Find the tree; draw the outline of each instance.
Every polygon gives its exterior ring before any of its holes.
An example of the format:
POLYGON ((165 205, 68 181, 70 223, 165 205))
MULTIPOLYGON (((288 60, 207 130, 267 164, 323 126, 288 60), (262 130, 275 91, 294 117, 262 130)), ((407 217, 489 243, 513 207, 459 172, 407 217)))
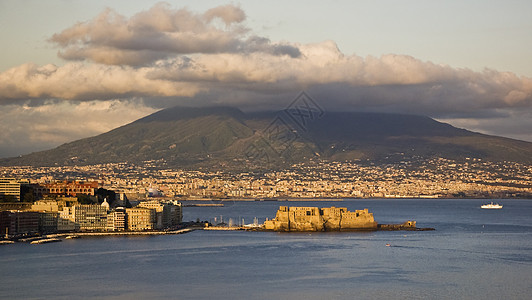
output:
POLYGON ((105 198, 107 198, 107 202, 112 206, 116 198, 116 193, 113 191, 102 188, 99 188, 96 192, 96 194, 98 198, 98 203, 102 203, 105 198))
POLYGON ((89 195, 83 194, 78 194, 77 197, 78 202, 81 204, 93 204, 93 201, 89 195))
POLYGON ((28 202, 32 203, 36 200, 34 194, 34 190, 32 186, 22 184, 20 189, 21 199, 22 202, 28 202))

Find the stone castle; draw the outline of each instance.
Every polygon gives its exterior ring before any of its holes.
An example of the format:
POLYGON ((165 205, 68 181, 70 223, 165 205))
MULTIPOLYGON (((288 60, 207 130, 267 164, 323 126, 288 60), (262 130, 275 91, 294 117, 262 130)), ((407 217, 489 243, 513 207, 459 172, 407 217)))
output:
POLYGON ((368 209, 351 211, 346 208, 340 207, 341 208, 333 207, 326 208, 310 207, 293 207, 281 206, 277 212, 275 219, 271 220, 266 220, 264 224, 264 229, 267 230, 292 232, 305 231, 337 231, 360 230, 378 230, 378 225, 374 220, 373 214, 368 212, 368 209))

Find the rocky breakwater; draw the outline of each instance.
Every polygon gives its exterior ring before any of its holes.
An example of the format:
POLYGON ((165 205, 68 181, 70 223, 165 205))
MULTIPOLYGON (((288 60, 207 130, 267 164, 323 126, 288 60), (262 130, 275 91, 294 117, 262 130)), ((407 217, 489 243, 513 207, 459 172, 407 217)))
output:
POLYGON ((264 224, 264 230, 283 232, 303 232, 326 231, 361 231, 384 230, 434 230, 430 228, 417 229, 415 221, 407 221, 402 224, 378 224, 374 219, 373 214, 368 211, 368 209, 350 211, 346 208, 338 207, 321 208, 315 207, 293 207, 281 206, 277 211, 275 219, 271 220, 266 220, 264 224))

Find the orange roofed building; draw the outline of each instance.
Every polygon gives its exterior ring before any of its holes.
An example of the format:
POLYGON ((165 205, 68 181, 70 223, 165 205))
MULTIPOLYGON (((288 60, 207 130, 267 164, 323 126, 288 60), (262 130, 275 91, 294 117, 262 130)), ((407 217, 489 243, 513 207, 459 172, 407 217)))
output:
POLYGON ((98 188, 98 182, 68 181, 58 181, 60 182, 41 184, 33 186, 35 194, 39 196, 48 195, 66 195, 70 196, 75 197, 79 194, 89 195, 93 196, 98 188))

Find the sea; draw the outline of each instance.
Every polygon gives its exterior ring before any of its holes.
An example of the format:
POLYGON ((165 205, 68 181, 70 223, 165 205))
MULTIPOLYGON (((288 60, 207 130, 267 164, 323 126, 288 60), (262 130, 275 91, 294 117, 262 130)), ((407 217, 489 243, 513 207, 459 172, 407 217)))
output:
POLYGON ((179 235, 119 237, 93 237, 68 240, 58 243, 35 245, 20 243, 0 246, 0 299, 530 299, 532 294, 532 200, 498 200, 504 207, 499 210, 480 209, 481 205, 490 201, 474 199, 346 199, 342 201, 223 201, 224 207, 184 207, 184 221, 200 220, 213 222, 252 223, 256 217, 261 224, 266 218, 274 218, 279 206, 293 206, 346 207, 350 210, 369 208, 378 223, 392 224, 414 219, 419 227, 434 227, 435 231, 400 231, 288 233, 241 231, 196 231, 179 235))

